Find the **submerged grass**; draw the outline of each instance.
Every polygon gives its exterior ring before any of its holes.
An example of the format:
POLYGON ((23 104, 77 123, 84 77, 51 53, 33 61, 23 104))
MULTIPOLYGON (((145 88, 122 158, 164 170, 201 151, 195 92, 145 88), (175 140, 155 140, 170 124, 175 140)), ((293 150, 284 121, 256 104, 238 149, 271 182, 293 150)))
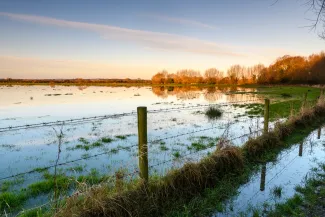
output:
POLYGON ((218 109, 220 108, 214 107, 210 107, 205 111, 205 115, 209 118, 208 119, 212 120, 220 118, 222 115, 222 110, 218 109))

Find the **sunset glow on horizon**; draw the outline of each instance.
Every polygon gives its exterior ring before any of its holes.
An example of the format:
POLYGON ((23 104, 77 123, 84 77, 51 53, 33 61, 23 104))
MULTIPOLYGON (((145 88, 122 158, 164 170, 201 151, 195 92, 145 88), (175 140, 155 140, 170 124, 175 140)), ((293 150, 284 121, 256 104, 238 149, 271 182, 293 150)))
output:
POLYGON ((139 78, 149 79, 158 71, 164 69, 170 72, 175 72, 180 69, 189 68, 201 71, 213 67, 226 71, 232 64, 239 64, 249 66, 260 63, 268 65, 277 58, 284 55, 307 55, 320 52, 324 47, 324 41, 320 40, 315 33, 301 27, 311 24, 306 19, 309 15, 305 8, 298 3, 293 4, 286 1, 280 1, 273 6, 271 1, 241 1, 237 0, 231 2, 207 0, 199 2, 193 0, 187 1, 165 1, 161 3, 142 0, 136 3, 132 1, 71 1, 67 2, 59 0, 52 3, 19 0, 14 3, 10 1, 0 1, 0 23, 1 27, 0 42, 0 78, 130 78, 134 79, 139 78))

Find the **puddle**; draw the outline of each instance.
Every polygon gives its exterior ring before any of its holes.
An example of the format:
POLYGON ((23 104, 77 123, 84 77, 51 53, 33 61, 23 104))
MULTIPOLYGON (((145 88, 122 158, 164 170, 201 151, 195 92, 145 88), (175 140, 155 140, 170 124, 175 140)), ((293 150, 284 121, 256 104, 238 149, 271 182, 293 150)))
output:
POLYGON ((279 154, 275 162, 269 162, 261 166, 259 172, 250 178, 249 182, 239 188, 237 196, 226 202, 225 210, 214 214, 213 217, 234 216, 253 216, 253 207, 262 210, 266 207, 271 208, 274 204, 284 202, 295 194, 294 188, 305 180, 312 169, 317 166, 317 162, 323 162, 325 158, 325 142, 324 129, 320 128, 314 131, 299 144, 293 145, 290 149, 286 150, 279 154))

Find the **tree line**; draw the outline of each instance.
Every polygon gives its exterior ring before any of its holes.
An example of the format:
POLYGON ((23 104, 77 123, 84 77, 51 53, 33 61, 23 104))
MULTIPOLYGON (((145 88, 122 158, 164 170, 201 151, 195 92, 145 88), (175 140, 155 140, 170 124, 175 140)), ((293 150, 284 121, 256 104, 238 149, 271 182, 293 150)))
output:
POLYGON ((277 59, 274 63, 267 67, 261 64, 258 64, 250 67, 242 66, 237 64, 232 66, 225 72, 219 70, 215 68, 206 69, 203 76, 199 70, 187 69, 180 70, 175 73, 169 73, 165 70, 159 72, 154 75, 151 80, 153 84, 236 84, 234 85, 241 84, 325 84, 325 53, 322 52, 318 54, 313 54, 307 57, 286 55, 277 59))

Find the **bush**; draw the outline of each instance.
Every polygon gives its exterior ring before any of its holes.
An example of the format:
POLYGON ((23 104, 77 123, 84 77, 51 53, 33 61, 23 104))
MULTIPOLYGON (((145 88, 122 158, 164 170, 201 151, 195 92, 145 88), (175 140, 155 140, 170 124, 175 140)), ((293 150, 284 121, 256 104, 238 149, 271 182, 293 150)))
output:
POLYGON ((205 114, 208 118, 209 119, 217 119, 221 117, 222 116, 222 112, 219 108, 215 107, 210 107, 206 110, 205 114))

